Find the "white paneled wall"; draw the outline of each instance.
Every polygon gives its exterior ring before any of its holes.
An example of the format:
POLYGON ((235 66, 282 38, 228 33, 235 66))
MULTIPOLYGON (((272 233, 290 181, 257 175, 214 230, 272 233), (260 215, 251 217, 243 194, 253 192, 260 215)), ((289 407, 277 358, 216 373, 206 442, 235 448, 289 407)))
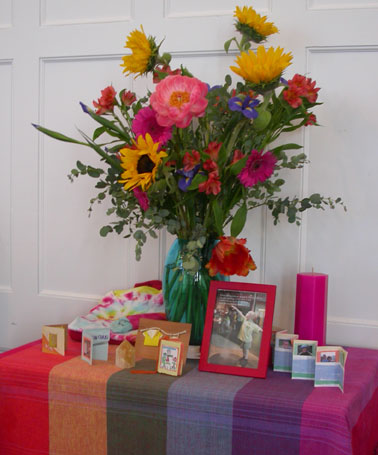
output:
MULTIPOLYGON (((91 150, 54 141, 39 134, 29 125, 34 122, 79 138, 78 128, 90 134, 94 122, 80 110, 79 101, 91 105, 109 83, 118 91, 125 87, 141 94, 153 86, 150 80, 124 78, 120 66, 125 38, 129 32, 143 24, 145 32, 165 40, 162 49, 173 53, 173 66, 186 65, 196 76, 212 85, 222 82, 236 53, 225 54, 222 43, 233 35, 233 9, 244 4, 234 0, 69 0, 0 0, 0 82, 2 89, 0 120, 0 349, 13 347, 39 337, 42 324, 68 321, 86 312, 110 289, 132 286, 134 282, 162 277, 162 262, 173 238, 162 233, 160 240, 149 242, 139 263, 134 260, 134 242, 115 236, 101 238, 97 232, 108 220, 105 203, 98 206, 88 219, 89 199, 96 194, 93 180, 83 177, 72 183, 66 177, 77 160, 97 164, 97 159, 91 150)), ((378 167, 375 81, 378 68, 378 2, 371 0, 255 0, 251 5, 274 21, 281 31, 267 43, 293 52, 295 63, 285 72, 288 79, 298 71, 315 79, 321 87, 320 100, 324 103, 316 112, 321 127, 307 128, 286 138, 303 144, 311 162, 303 171, 287 172, 285 194, 304 196, 312 192, 344 198, 349 211, 308 212, 300 229, 283 221, 275 227, 264 208, 250 214, 244 234, 259 269, 241 280, 277 284, 275 325, 293 329, 296 272, 314 270, 329 274, 328 342, 378 348, 378 316, 376 291, 378 243, 375 231, 378 224, 376 171, 378 167)))

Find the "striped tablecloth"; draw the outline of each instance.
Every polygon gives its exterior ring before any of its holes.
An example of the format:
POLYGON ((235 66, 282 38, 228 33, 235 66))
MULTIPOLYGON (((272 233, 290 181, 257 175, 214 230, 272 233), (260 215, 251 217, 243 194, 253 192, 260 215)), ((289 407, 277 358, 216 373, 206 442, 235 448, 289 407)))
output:
POLYGON ((70 342, 66 357, 42 354, 40 340, 0 355, 0 455, 33 455, 42 454, 65 455, 190 455, 372 455, 378 452, 378 350, 348 348, 344 394, 337 388, 314 388, 311 381, 291 380, 288 374, 269 371, 265 380, 202 372, 198 371, 196 362, 188 361, 182 377, 177 378, 164 375, 133 375, 127 370, 121 370, 114 365, 115 346, 110 346, 110 357, 108 362, 97 361, 92 367, 79 358, 80 343, 70 342))

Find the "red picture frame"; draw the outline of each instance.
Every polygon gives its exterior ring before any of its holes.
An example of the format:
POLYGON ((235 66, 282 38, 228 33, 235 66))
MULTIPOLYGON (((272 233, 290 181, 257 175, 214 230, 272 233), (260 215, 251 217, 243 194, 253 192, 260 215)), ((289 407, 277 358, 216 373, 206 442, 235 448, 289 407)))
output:
POLYGON ((203 371, 261 378, 265 378, 268 366, 276 289, 274 285, 234 282, 211 281, 210 286, 201 352, 199 369, 203 371))

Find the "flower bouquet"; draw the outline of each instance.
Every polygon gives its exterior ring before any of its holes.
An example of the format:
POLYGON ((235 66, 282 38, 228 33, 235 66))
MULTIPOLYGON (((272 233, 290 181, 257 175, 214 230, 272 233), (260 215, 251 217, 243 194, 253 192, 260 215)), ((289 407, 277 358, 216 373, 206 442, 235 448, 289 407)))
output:
POLYGON ((224 44, 226 53, 234 44, 240 52, 230 69, 239 77, 235 85, 230 75, 225 75, 224 83, 212 87, 193 76, 186 67, 170 68, 171 54, 160 52, 161 46, 154 37, 147 36, 142 27, 129 33, 125 47, 132 52, 124 57, 121 65, 126 76, 137 77, 151 73, 155 84, 153 91, 138 99, 134 93, 122 89, 118 94, 113 86, 106 87, 97 101, 93 101, 93 108, 81 103, 82 110, 98 124, 90 137, 81 131, 82 141, 36 125, 36 129, 53 138, 91 148, 101 157, 102 165, 95 167, 78 162, 70 175, 71 180, 81 175, 88 175, 96 180, 97 196, 91 200, 91 205, 110 197, 111 207, 106 212, 115 219, 100 230, 103 237, 112 232, 135 238, 136 256, 138 260, 148 235, 156 239, 159 230, 164 228, 178 239, 168 256, 163 286, 168 319, 193 323, 192 341, 201 342, 209 281, 234 274, 245 276, 256 267, 244 240, 239 238, 250 210, 265 206, 271 211, 275 225, 284 214, 290 223, 300 223, 300 214, 310 208, 335 207, 341 200, 324 197, 317 193, 303 199, 278 196, 285 180, 279 176, 281 169, 300 169, 306 162, 306 157, 297 143, 276 144, 276 140, 283 134, 317 123, 313 109, 317 104, 319 89, 311 78, 296 74, 289 80, 282 79, 283 72, 291 63, 292 55, 279 47, 266 49, 262 44, 252 49, 252 43, 261 43, 271 34, 278 32, 275 25, 255 12, 253 8, 244 6, 235 10, 237 37, 233 37, 224 44))

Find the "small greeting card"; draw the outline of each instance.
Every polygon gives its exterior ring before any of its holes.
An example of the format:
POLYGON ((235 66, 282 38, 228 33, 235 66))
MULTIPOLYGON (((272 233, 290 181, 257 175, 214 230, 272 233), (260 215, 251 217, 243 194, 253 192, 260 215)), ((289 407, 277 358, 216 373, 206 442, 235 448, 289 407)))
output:
POLYGON ((293 341, 298 339, 298 335, 285 333, 287 332, 285 331, 281 332, 277 332, 276 335, 274 353, 274 365, 273 367, 274 371, 288 372, 292 372, 293 350, 293 341))
POLYGON ((47 353, 64 356, 67 345, 67 324, 61 324, 57 325, 46 325, 42 327, 42 352, 47 353))
POLYGON ((93 360, 102 360, 106 361, 108 358, 108 346, 110 338, 110 328, 94 328, 92 329, 84 329, 82 336, 82 359, 86 361, 91 365, 93 360))
POLYGON ((292 379, 314 380, 315 376, 315 365, 317 345, 317 341, 309 340, 300 340, 298 339, 293 341, 293 350, 292 373, 292 379))
POLYGON ((177 339, 176 340, 170 339, 163 339, 160 341, 159 354, 157 368, 158 373, 163 373, 169 375, 175 376, 179 376, 182 374, 183 360, 183 343, 177 339))
POLYGON ((178 339, 179 341, 183 343, 183 363, 185 366, 191 331, 191 324, 187 323, 181 323, 163 320, 156 320, 145 318, 140 318, 139 325, 135 346, 135 357, 137 361, 143 359, 152 359, 156 361, 159 355, 160 346, 159 342, 164 338, 178 339))
POLYGON ((347 352, 342 347, 336 346, 322 346, 317 348, 315 374, 315 387, 339 387, 342 392, 344 391, 344 384, 345 364, 347 356, 347 352))

